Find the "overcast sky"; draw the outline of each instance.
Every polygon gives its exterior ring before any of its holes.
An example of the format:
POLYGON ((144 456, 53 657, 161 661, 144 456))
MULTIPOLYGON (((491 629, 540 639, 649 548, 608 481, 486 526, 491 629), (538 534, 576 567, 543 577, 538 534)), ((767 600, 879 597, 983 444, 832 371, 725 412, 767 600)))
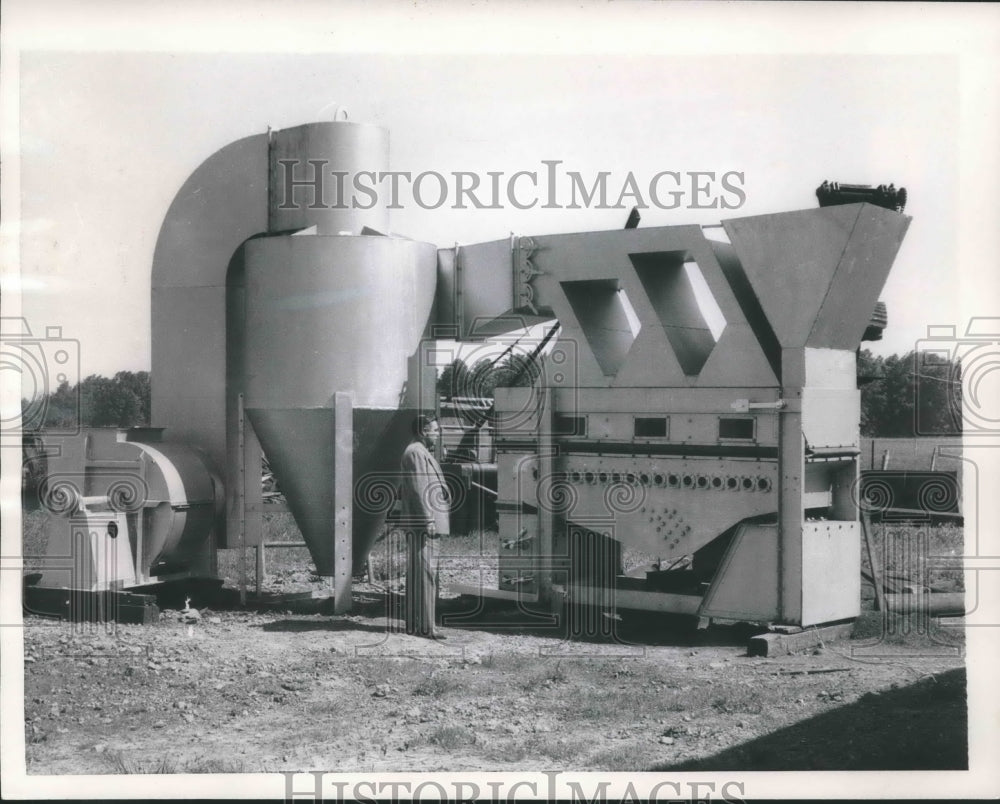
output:
MULTIPOLYGON (((48 51, 25 53, 20 63, 20 117, 23 314, 36 334, 55 324, 81 343, 81 375, 149 368, 150 266, 156 238, 168 206, 185 179, 217 149, 245 135, 332 118, 338 106, 346 107, 352 120, 382 125, 391 131, 391 168, 415 172, 542 170, 542 160, 563 160, 562 168, 590 176, 609 170, 609 186, 618 188, 630 172, 646 179, 659 171, 741 172, 745 203, 737 210, 644 210, 642 226, 714 222, 730 217, 816 207, 815 189, 822 180, 906 186, 913 222, 883 296, 891 319, 883 343, 868 345, 880 353, 906 352, 932 324, 959 323, 956 221, 960 199, 959 62, 955 55, 663 55, 579 54, 575 55, 225 54, 48 51)), ((628 211, 589 209, 478 210, 424 209, 411 203, 392 213, 392 230, 442 246, 523 235, 620 228, 628 211)))

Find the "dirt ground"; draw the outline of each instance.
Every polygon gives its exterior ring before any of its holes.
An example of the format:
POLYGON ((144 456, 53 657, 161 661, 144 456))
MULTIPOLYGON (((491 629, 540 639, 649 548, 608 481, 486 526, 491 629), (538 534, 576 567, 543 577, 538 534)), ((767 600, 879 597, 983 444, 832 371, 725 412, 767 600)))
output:
MULTIPOLYGON (((451 596, 448 583, 476 581, 495 588, 495 545, 470 537, 451 539, 442 562, 444 643, 401 634, 397 608, 403 555, 390 549, 372 554, 373 582, 356 582, 351 615, 331 616, 328 585, 309 570, 308 553, 296 547, 269 551, 264 596, 296 595, 272 606, 237 607, 240 560, 235 550, 220 551, 220 575, 226 579, 229 605, 193 600, 202 618, 188 626, 176 610, 165 610, 156 625, 70 624, 31 615, 25 617, 25 737, 28 774, 198 773, 299 771, 770 770, 960 769, 967 767, 967 718, 962 621, 892 617, 867 612, 856 623, 854 636, 792 657, 748 658, 748 627, 716 627, 698 633, 688 621, 637 613, 595 620, 603 636, 570 639, 565 626, 528 622, 515 606, 495 603, 476 611, 475 598, 451 596)), ((26 556, 42 552, 36 521, 25 532, 26 556)), ((297 539, 285 516, 272 522, 274 538, 297 539)))
MULTIPOLYGON (((957 769, 967 767, 965 681, 960 634, 953 630, 879 641, 877 617, 863 618, 869 636, 830 644, 806 654, 779 658, 748 658, 744 633, 724 628, 699 637, 670 623, 619 624, 619 641, 566 641, 558 632, 517 626, 516 611, 497 609, 460 628, 445 628, 449 640, 437 644, 400 633, 386 616, 385 595, 355 593, 356 612, 348 616, 275 612, 203 611, 200 623, 189 627, 168 610, 157 625, 76 626, 29 616, 25 625, 25 728, 28 772, 49 774, 291 771, 580 770, 957 769)), ((466 604, 458 599, 445 605, 454 615, 466 604)))

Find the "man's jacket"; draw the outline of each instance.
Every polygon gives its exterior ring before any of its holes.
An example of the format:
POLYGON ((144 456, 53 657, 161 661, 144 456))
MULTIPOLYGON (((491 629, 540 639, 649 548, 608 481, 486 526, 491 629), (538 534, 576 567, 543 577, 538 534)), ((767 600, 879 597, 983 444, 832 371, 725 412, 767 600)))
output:
POLYGON ((450 499, 444 475, 438 462, 422 442, 412 441, 402 455, 400 466, 402 475, 400 487, 402 506, 402 527, 407 528, 425 530, 432 522, 437 535, 450 533, 449 513, 450 499))

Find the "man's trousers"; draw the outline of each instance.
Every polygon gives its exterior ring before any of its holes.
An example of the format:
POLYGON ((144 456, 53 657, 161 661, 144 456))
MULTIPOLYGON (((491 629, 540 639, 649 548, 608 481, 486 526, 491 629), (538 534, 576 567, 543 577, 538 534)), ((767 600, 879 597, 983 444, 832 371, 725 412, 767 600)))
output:
POLYGON ((435 613, 437 594, 437 552, 436 539, 429 537, 425 530, 407 531, 407 545, 408 549, 405 599, 406 607, 405 617, 407 633, 424 636, 431 634, 435 627, 435 613))

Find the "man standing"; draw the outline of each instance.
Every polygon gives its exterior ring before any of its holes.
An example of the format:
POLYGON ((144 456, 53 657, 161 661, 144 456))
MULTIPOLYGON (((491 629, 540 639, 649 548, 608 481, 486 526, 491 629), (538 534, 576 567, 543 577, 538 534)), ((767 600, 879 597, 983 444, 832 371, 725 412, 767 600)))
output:
POLYGON ((413 422, 413 439, 404 452, 400 463, 401 473, 402 524, 408 541, 408 554, 406 584, 406 633, 437 639, 445 639, 444 635, 435 629, 435 610, 437 594, 437 572, 436 539, 449 532, 449 513, 450 499, 442 470, 432 452, 438 441, 440 430, 437 420, 432 415, 420 415, 413 422))

